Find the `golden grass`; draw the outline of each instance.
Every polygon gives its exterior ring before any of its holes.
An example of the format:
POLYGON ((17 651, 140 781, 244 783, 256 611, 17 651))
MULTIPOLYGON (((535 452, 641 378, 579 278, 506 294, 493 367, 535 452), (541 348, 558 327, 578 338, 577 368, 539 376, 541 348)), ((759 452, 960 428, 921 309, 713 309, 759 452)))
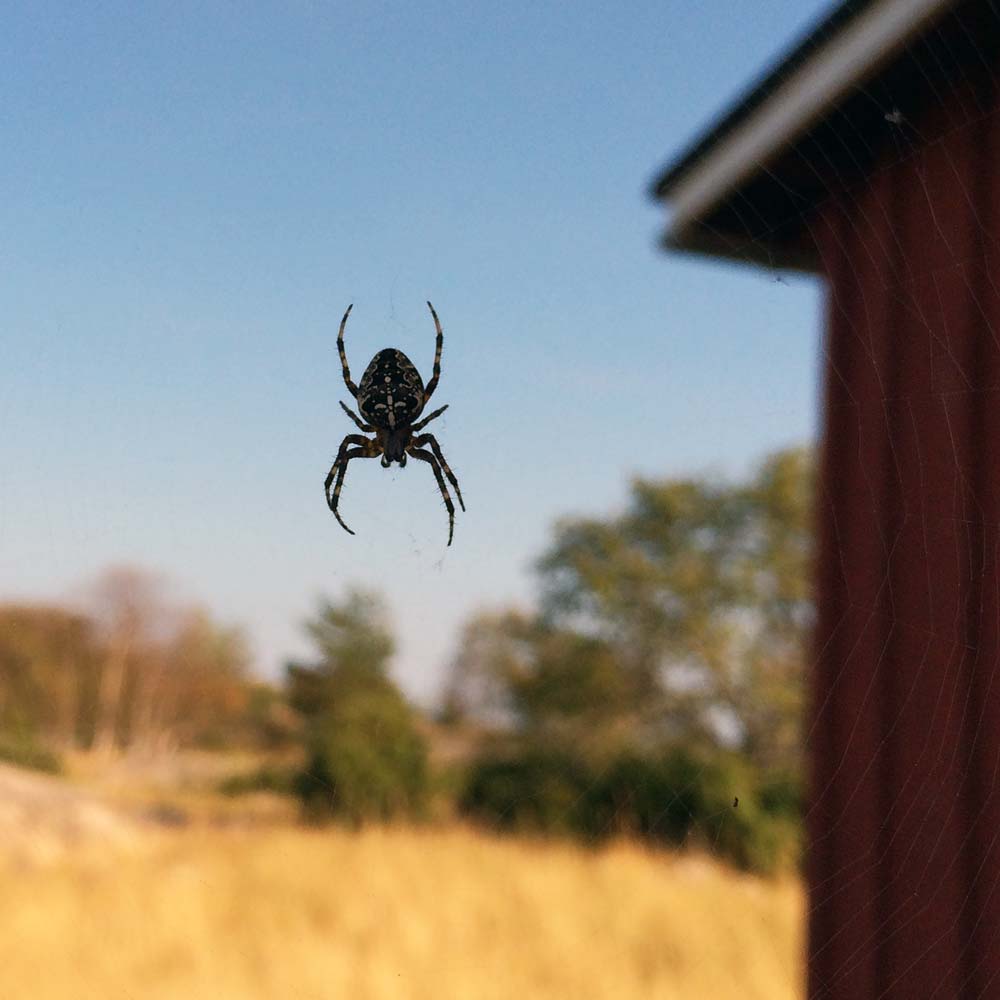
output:
POLYGON ((771 882, 738 876, 708 861, 651 853, 627 844, 592 853, 572 846, 498 839, 459 829, 371 829, 359 833, 284 829, 233 831, 194 829, 159 836, 138 850, 95 858, 79 855, 51 867, 0 867, 0 998, 43 1000, 110 1000, 309 998, 447 1000, 581 998, 781 999, 801 996, 803 898, 796 881, 771 882))

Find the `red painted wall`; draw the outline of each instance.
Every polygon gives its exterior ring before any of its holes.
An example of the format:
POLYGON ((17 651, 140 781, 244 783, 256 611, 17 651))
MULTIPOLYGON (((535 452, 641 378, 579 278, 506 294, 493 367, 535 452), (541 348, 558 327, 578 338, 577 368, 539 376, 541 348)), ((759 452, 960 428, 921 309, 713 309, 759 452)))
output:
POLYGON ((865 182, 830 198, 812 224, 828 280, 824 434, 819 497, 818 620, 812 706, 807 728, 812 767, 809 815, 809 996, 814 999, 1000 997, 1000 105, 995 85, 972 86, 957 80, 922 120, 888 127, 885 156, 865 182))

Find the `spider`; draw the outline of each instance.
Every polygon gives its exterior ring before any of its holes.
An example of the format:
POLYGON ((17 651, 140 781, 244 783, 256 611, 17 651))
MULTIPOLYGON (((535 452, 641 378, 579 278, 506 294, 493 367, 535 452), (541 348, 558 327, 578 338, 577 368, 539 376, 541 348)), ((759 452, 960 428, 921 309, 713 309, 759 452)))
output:
POLYGON ((447 409, 446 404, 415 424, 439 382, 443 333, 438 317, 431 303, 427 302, 436 327, 436 345, 432 377, 425 387, 415 366, 400 350, 385 348, 373 357, 357 386, 351 379, 344 346, 344 330, 353 305, 349 305, 341 321, 337 343, 347 389, 357 400, 362 419, 341 401, 341 407, 362 432, 376 434, 374 439, 356 433, 346 435, 325 481, 325 491, 328 506, 342 527, 350 534, 355 534, 339 516, 338 503, 348 463, 355 458, 373 458, 381 456, 381 465, 387 469, 393 461, 405 468, 408 455, 431 465, 449 517, 448 547, 452 542, 455 509, 443 476, 445 476, 454 488, 463 512, 465 507, 457 479, 450 469, 433 434, 416 434, 447 409), (331 486, 336 476, 336 483, 331 495, 331 486))

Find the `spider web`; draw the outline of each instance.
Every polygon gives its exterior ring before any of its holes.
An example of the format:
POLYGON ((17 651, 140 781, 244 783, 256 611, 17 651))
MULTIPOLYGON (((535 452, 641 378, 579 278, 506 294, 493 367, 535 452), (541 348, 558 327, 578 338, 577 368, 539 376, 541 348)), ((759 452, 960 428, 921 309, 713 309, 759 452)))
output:
MULTIPOLYGON (((1000 992, 994 954, 1000 949, 998 841, 1000 736, 994 679, 1000 632, 1000 501, 994 482, 990 412, 1000 386, 999 278, 1000 240, 992 164, 1000 147, 998 62, 991 46, 971 44, 974 60, 956 60, 946 75, 927 48, 912 56, 933 98, 920 108, 876 85, 860 89, 883 125, 876 134, 843 120, 844 158, 816 165, 835 192, 818 210, 803 196, 798 217, 824 247, 827 317, 846 350, 824 337, 821 352, 825 420, 840 436, 824 441, 825 587, 840 588, 821 625, 815 658, 821 679, 806 732, 815 764, 807 821, 813 833, 812 853, 825 852, 825 868, 813 870, 808 915, 817 942, 811 997, 989 997, 1000 992), (931 375, 929 385, 910 384, 913 372, 899 356, 925 358, 931 375), (878 336, 884 330, 917 332, 918 340, 902 343, 878 336), (931 402, 941 417, 934 435, 922 421, 931 402), (830 464, 833 444, 844 467, 830 464)), ((376 538, 395 524, 386 504, 369 503, 358 475, 356 508, 366 510, 376 538)), ((426 535, 440 543, 443 516, 432 481, 415 486, 438 518, 426 535)), ((777 271, 761 278, 780 296, 790 280, 777 271)), ((414 320, 414 342, 427 354, 427 330, 414 320)), ((409 533, 410 553, 419 558, 424 543, 409 533)), ((950 40, 934 27, 929 33, 947 50, 950 40)), ((376 544, 363 535, 356 544, 363 554, 376 544)), ((799 968, 788 967, 788 984, 798 984, 799 968)), ((393 289, 390 321, 400 328, 393 289)), ((180 506, 178 522, 196 517, 180 506)), ((403 484, 393 502, 402 506, 403 484)))
MULTIPOLYGON (((865 129, 846 116, 839 123, 842 155, 809 163, 830 192, 820 204, 790 188, 785 193, 800 206, 792 215, 820 246, 826 311, 820 357, 825 428, 820 504, 823 605, 813 661, 813 703, 806 728, 813 778, 807 809, 811 892, 806 915, 813 939, 809 997, 989 997, 999 989, 995 953, 1000 947, 997 898, 1000 887, 1000 751, 993 674, 1000 647, 1000 493, 984 471, 990 458, 989 409, 1000 386, 1000 285, 994 275, 1000 244, 990 168, 1000 150, 1000 90, 995 53, 964 32, 965 49, 942 71, 937 48, 920 44, 910 57, 930 96, 923 105, 878 83, 858 89, 868 107, 865 129)), ((948 53, 955 38, 932 26, 928 36, 948 53)), ((778 293, 790 283, 777 268, 769 277, 778 293)), ((799 986, 799 967, 787 967, 789 990, 799 986)), ((764 256, 777 231, 759 235, 764 256)))
MULTIPOLYGON (((1000 11, 986 3, 963 6, 975 19, 933 25, 904 57, 923 82, 921 99, 879 80, 849 95, 865 109, 863 126, 846 113, 837 120, 837 157, 817 143, 805 165, 826 191, 821 200, 784 186, 793 213, 757 237, 761 257, 794 221, 818 245, 825 312, 819 355, 823 419, 819 492, 819 621, 810 667, 811 704, 805 729, 811 776, 806 812, 809 892, 805 915, 811 940, 807 987, 796 965, 786 967, 788 990, 811 998, 993 997, 1000 994, 1000 689, 1000 481, 996 451, 1000 397, 1000 186, 1000 56, 993 40, 1000 29, 1000 11)), ((772 258, 771 283, 789 284, 772 258)), ((743 198, 746 219, 757 216, 757 205, 743 198)), ((723 244, 732 235, 720 229, 712 234, 723 244)))

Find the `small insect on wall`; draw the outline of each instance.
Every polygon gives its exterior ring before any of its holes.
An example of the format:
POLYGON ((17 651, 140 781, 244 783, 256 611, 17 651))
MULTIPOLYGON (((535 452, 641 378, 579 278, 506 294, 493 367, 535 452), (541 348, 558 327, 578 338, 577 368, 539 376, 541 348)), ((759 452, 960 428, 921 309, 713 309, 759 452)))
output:
POLYGON ((465 507, 458 481, 448 466, 435 435, 417 433, 448 408, 447 403, 415 424, 439 383, 443 333, 437 313, 428 300, 436 331, 436 345, 432 376, 425 386, 413 363, 398 349, 386 348, 378 352, 369 363, 358 386, 352 381, 344 344, 344 332, 353 304, 349 305, 341 321, 337 341, 346 387, 357 401, 360 417, 341 401, 341 407, 364 434, 375 433, 374 439, 356 433, 346 435, 325 481, 325 492, 328 506, 344 529, 354 534, 341 517, 337 507, 348 464, 352 459, 381 457, 381 465, 387 469, 394 461, 405 468, 408 454, 430 465, 448 512, 449 521, 448 546, 452 544, 455 510, 444 476, 453 487, 464 513, 465 507))

